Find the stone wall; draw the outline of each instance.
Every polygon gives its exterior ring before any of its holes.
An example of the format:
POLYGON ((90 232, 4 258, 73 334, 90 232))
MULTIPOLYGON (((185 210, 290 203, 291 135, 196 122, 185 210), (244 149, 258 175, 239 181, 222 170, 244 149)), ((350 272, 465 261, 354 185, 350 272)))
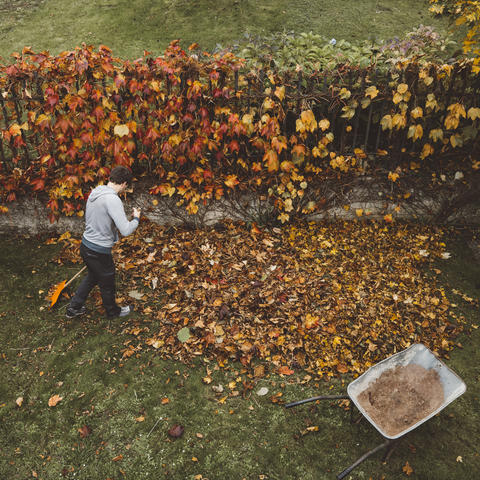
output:
MULTIPOLYGON (((381 219, 388 213, 392 213, 394 218, 404 220, 433 222, 449 192, 439 193, 435 199, 419 192, 414 192, 414 201, 403 202, 400 209, 396 211, 396 204, 386 199, 388 195, 381 186, 376 184, 373 180, 364 179, 345 193, 326 189, 327 201, 323 210, 308 217, 308 220, 317 221, 358 220, 357 210, 362 210, 362 218, 381 219), (344 205, 350 206, 347 210, 344 205)), ((174 199, 159 197, 157 206, 153 204, 152 197, 147 194, 139 194, 125 201, 125 209, 128 216, 134 206, 142 209, 142 213, 153 222, 160 224, 187 224, 198 227, 212 225, 226 219, 253 221, 262 225, 262 220, 275 218, 268 203, 260 198, 250 195, 216 201, 203 208, 195 215, 188 215, 183 207, 176 207, 174 199)), ((67 231, 82 233, 84 226, 84 217, 63 217, 53 224, 49 222, 45 206, 37 199, 25 199, 8 205, 9 213, 0 214, 0 233, 18 233, 22 234, 59 233, 67 231)), ((472 203, 449 216, 446 223, 460 225, 480 225, 480 201, 472 203)))

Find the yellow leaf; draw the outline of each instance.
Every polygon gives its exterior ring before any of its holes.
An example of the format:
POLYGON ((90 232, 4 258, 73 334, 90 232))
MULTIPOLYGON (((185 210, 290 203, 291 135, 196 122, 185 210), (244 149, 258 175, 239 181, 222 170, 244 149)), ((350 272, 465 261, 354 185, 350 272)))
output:
POLYGON ((227 175, 227 179, 224 182, 227 186, 233 189, 235 186, 239 184, 239 182, 236 175, 227 175))
POLYGON ((289 220, 289 215, 285 213, 282 213, 276 218, 281 221, 282 224, 289 220))
POLYGON ((263 103, 263 108, 264 110, 268 110, 273 108, 275 104, 273 100, 269 97, 266 97, 263 103))
POLYGON ((328 119, 323 119, 318 122, 318 126, 322 131, 326 131, 330 126, 330 123, 328 119))
POLYGON ((129 129, 127 125, 123 124, 119 125, 116 125, 114 128, 114 134, 120 137, 121 137, 125 136, 129 134, 129 129))
POLYGON ((304 125, 305 125, 306 130, 313 132, 317 129, 317 122, 315 118, 314 114, 312 110, 301 111, 301 120, 304 125))
POLYGON ((414 142, 418 139, 422 138, 423 134, 423 127, 419 124, 415 125, 410 126, 408 131, 407 138, 412 138, 414 142))
POLYGON ((466 118, 466 113, 465 109, 463 105, 458 103, 448 105, 447 110, 449 111, 458 118, 461 116, 461 117, 466 118))
POLYGON ((304 133, 306 129, 306 127, 302 121, 301 119, 297 119, 296 122, 296 131, 302 133, 304 133))
POLYGON ((50 116, 45 114, 42 114, 36 119, 35 124, 38 125, 43 122, 45 121, 49 121, 50 120, 50 116))
POLYGON ((388 214, 384 216, 384 218, 385 222, 389 223, 393 223, 393 218, 391 214, 388 214))
POLYGON ((387 129, 391 130, 392 128, 392 119, 391 115, 385 115, 381 120, 382 131, 387 129))
POLYGON ((458 117, 454 115, 450 114, 446 116, 444 123, 446 129, 450 130, 454 130, 458 127, 459 123, 459 117, 458 117))
POLYGON ((438 104, 433 93, 431 93, 427 95, 427 97, 426 108, 434 110, 437 110, 438 108, 438 104))
POLYGON ((444 5, 432 5, 429 9, 432 13, 437 14, 439 15, 443 13, 444 9, 444 5))
POLYGON ((428 156, 434 153, 434 148, 428 143, 426 143, 423 147, 420 157, 422 160, 426 158, 428 156))
POLYGON ((388 177, 388 179, 392 181, 393 182, 394 182, 399 178, 399 174, 397 173, 389 172, 388 177))
POLYGON ((403 95, 402 95, 397 92, 396 92, 393 97, 393 103, 396 104, 400 103, 403 99, 403 95))
POLYGON ((476 120, 474 119, 480 118, 480 108, 476 107, 471 107, 468 111, 468 118, 472 119, 470 120, 476 120))
POLYGON ((429 134, 429 138, 433 140, 435 142, 439 140, 441 141, 443 138, 443 131, 440 129, 432 129, 429 134))
POLYGON ((285 96, 285 86, 280 86, 282 87, 277 87, 274 93, 280 101, 284 101, 283 100, 285 96))
POLYGON ((395 114, 392 119, 392 125, 398 130, 405 127, 406 125, 406 116, 404 115, 399 114, 395 114))
POLYGON ((450 138, 450 142, 452 146, 452 147, 456 148, 458 146, 463 146, 463 142, 462 138, 458 135, 451 135, 450 138))
POLYGON ((421 107, 417 106, 416 108, 411 111, 411 115, 414 119, 419 118, 421 118, 423 115, 423 110, 421 107))
POLYGON ((23 397, 19 397, 15 400, 17 401, 15 402, 18 407, 21 407, 23 403, 23 399, 24 401, 23 397))
POLYGON ((374 99, 378 94, 379 92, 376 86, 371 86, 366 89, 365 94, 366 97, 370 97, 370 99, 374 99))
POLYGON ((401 94, 402 95, 407 92, 408 88, 408 85, 404 83, 400 84, 399 84, 397 88, 397 92, 401 94))
POLYGON ((341 108, 344 113, 340 116, 343 118, 350 119, 355 115, 355 108, 349 105, 347 105, 341 108))
POLYGON ((136 418, 136 421, 139 422, 143 422, 145 421, 145 417, 144 416, 140 416, 136 418))
POLYGON ((361 217, 363 214, 364 210, 362 209, 356 209, 355 212, 358 217, 361 217))
POLYGON ((342 88, 340 91, 340 98, 345 99, 349 99, 351 95, 351 92, 346 88, 342 88))
POLYGON ((287 198, 284 203, 284 210, 287 212, 289 212, 293 210, 292 198, 287 198))

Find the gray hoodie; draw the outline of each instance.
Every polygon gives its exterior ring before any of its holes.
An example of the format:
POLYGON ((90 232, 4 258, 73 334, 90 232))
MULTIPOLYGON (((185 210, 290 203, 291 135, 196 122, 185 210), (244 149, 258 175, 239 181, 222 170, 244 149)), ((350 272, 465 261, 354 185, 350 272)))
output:
POLYGON ((118 236, 117 228, 123 237, 129 235, 135 231, 138 226, 139 220, 135 217, 131 222, 127 219, 122 202, 115 191, 111 188, 104 185, 96 187, 90 194, 86 206, 86 212, 85 216, 86 226, 83 236, 83 242, 87 247, 100 253, 110 253, 112 247, 119 237, 118 236))

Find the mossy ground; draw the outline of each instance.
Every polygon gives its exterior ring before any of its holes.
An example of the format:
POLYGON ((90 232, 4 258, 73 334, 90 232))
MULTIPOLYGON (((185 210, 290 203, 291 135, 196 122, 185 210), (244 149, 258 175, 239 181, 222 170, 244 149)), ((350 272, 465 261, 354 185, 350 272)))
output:
POLYGON ((254 0, 162 0, 153 2, 149 0, 87 0, 77 1, 55 0, 0 0, 0 54, 6 58, 14 51, 21 51, 24 46, 31 46, 35 51, 48 50, 53 54, 72 49, 83 42, 97 46, 103 44, 113 48, 114 54, 128 58, 138 58, 146 50, 160 55, 171 40, 180 39, 185 47, 197 41, 204 49, 213 49, 217 44, 230 45, 242 39, 245 33, 261 35, 292 30, 297 33, 313 31, 329 38, 344 39, 351 41, 389 39, 412 30, 421 24, 434 26, 439 32, 445 33, 450 27, 446 18, 435 18, 428 10, 428 0, 305 0, 293 2, 286 0, 267 0, 259 2, 254 0))
MULTIPOLYGON (((0 478, 14 480, 37 478, 44 480, 73 479, 215 479, 331 479, 364 453, 382 442, 382 438, 367 421, 350 424, 350 414, 335 402, 325 401, 288 410, 270 400, 271 396, 282 392, 281 399, 287 402, 322 394, 344 394, 350 378, 304 383, 305 374, 299 371, 290 377, 264 376, 247 393, 221 402, 223 395, 216 395, 211 386, 222 384, 228 393, 228 383, 238 378, 252 382, 242 371, 242 365, 233 363, 215 371, 215 362, 207 364, 200 358, 192 366, 162 359, 154 353, 146 351, 125 360, 120 354, 125 340, 120 323, 94 314, 83 320, 68 321, 63 318, 64 309, 45 310, 44 292, 53 284, 72 275, 78 267, 59 266, 52 261, 58 247, 45 245, 37 238, 4 238, 0 239, 0 290, 2 297, 0 308, 0 478), (167 431, 175 423, 186 427, 183 436, 175 440, 168 438, 167 431), (48 407, 48 400, 55 393, 64 398, 56 407, 48 407), (208 367, 214 382, 208 385, 202 381, 208 367), (82 438, 78 430, 87 425, 92 432, 82 438), (263 386, 270 390, 265 397, 255 393, 263 386), (17 407, 15 400, 23 396, 23 404, 17 407)), ((352 472, 350 479, 392 479, 407 478, 401 467, 408 461, 413 470, 410 478, 440 480, 476 478, 480 465, 480 327, 458 339, 463 347, 457 347, 446 362, 467 382, 467 392, 436 416, 404 437, 386 465, 381 463, 381 453, 376 454, 352 472)), ((454 255, 439 265, 448 291, 455 289, 477 299, 480 268, 474 261, 462 235, 450 235, 448 248, 454 255)), ((479 310, 455 295, 459 315, 465 315, 468 324, 479 325, 479 310)))

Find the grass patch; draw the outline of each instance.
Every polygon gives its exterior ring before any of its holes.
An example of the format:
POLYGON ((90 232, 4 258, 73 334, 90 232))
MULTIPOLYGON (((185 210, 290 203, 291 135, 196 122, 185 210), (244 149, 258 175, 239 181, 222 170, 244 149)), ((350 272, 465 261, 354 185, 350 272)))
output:
MULTIPOLYGON (((257 380, 248 377, 240 364, 230 363, 222 370, 200 358, 191 365, 163 359, 145 350, 124 361, 120 353, 124 339, 120 324, 97 315, 82 321, 65 321, 62 310, 53 312, 44 309, 44 289, 75 272, 50 261, 58 252, 58 247, 41 244, 38 239, 0 238, 0 289, 3 299, 0 309, 0 368, 2 373, 0 392, 0 477, 17 480, 36 477, 43 480, 124 478, 215 479, 329 479, 352 463, 358 457, 381 442, 381 437, 366 421, 350 425, 349 413, 334 402, 311 403, 288 411, 270 399, 275 397, 288 402, 324 393, 344 394, 350 377, 315 382, 300 371, 289 377, 269 375, 257 380), (173 440, 166 431, 176 423, 185 426, 183 437, 173 440), (228 384, 239 378, 240 395, 223 399, 229 392, 228 384), (56 407, 47 407, 48 399, 56 393, 63 398, 56 407), (261 386, 270 389, 266 397, 255 394, 261 386), (201 380, 211 371, 212 383, 207 385, 201 380), (211 386, 222 384, 224 393, 215 393, 211 386), (253 389, 243 389, 243 382, 252 384, 253 389), (18 397, 24 397, 20 407, 15 402, 18 397)), ((447 362, 467 383, 467 392, 438 415, 405 436, 387 464, 382 464, 378 453, 351 473, 350 479, 382 478, 391 479, 403 478, 402 468, 407 460, 414 470, 411 478, 446 480, 475 477, 480 468, 480 421, 478 407, 480 392, 480 329, 473 328, 458 339, 462 346, 455 349, 447 362)), ((457 305, 457 316, 466 316, 467 324, 480 324, 478 309, 451 292, 453 288, 471 297, 478 298, 479 265, 474 263, 463 235, 452 235, 447 246, 453 258, 438 265, 446 290, 457 305)))
POLYGON ((159 55, 172 39, 181 39, 185 47, 196 41, 204 48, 212 50, 217 44, 232 45, 246 34, 261 35, 284 31, 305 32, 312 31, 330 37, 352 41, 359 40, 380 40, 401 36, 421 24, 434 26, 440 33, 445 33, 449 27, 447 19, 434 17, 428 10, 428 0, 405 0, 401 2, 394 0, 320 0, 291 2, 286 0, 269 0, 258 2, 251 0, 200 0, 193 2, 186 0, 164 0, 153 2, 145 0, 86 0, 79 2, 60 0, 38 0, 20 1, 0 0, 0 54, 6 58, 14 51, 20 51, 26 44, 36 51, 47 50, 54 54, 71 49, 83 42, 95 45, 105 44, 114 49, 114 54, 127 58, 137 58, 146 50, 159 55))

